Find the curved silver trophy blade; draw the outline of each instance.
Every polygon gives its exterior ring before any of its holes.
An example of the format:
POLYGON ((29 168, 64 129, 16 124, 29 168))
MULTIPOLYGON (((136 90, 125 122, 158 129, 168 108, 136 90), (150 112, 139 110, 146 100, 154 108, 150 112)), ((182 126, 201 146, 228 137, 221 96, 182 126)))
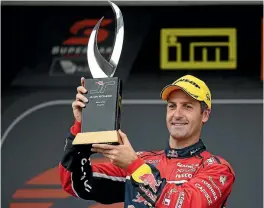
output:
POLYGON ((100 54, 97 43, 97 36, 99 28, 100 25, 103 19, 103 17, 101 18, 94 28, 90 36, 87 49, 87 58, 90 71, 94 79, 95 78, 100 78, 113 77, 117 67, 121 54, 123 44, 124 34, 124 24, 122 14, 120 10, 116 5, 109 1, 110 4, 115 14, 116 20, 116 27, 115 34, 116 34, 112 53, 111 57, 109 61, 109 62, 100 54), (107 73, 104 72, 108 72, 110 73, 105 74, 107 73), (107 74, 111 74, 108 76, 107 74))
POLYGON ((87 48, 87 57, 89 68, 93 78, 106 78, 108 77, 102 69, 99 63, 103 61, 106 61, 101 55, 98 49, 97 42, 97 35, 100 24, 104 17, 102 17, 98 22, 92 31, 90 36, 87 48), (98 59, 99 57, 99 61, 98 59))
POLYGON ((116 36, 115 38, 114 45, 111 57, 109 62, 114 66, 113 71, 110 76, 112 77, 113 76, 115 72, 121 55, 123 43, 124 37, 124 24, 123 17, 121 11, 117 5, 108 0, 115 14, 116 20, 116 28, 115 32, 116 36))

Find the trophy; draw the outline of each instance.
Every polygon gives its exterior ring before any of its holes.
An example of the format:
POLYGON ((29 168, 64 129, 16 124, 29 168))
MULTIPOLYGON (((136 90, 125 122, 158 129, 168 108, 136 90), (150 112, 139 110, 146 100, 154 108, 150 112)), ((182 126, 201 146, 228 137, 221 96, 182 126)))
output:
POLYGON ((124 27, 123 18, 120 9, 112 2, 108 1, 114 11, 116 20, 115 39, 112 53, 109 62, 100 54, 97 44, 97 35, 100 25, 100 24, 104 17, 102 17, 93 29, 88 42, 87 53, 87 60, 90 71, 93 78, 84 80, 84 87, 89 91, 85 95, 89 101, 85 108, 82 109, 82 116, 81 133, 77 134, 73 142, 73 145, 90 145, 96 143, 115 144, 117 145, 121 143, 118 131, 120 127, 120 118, 122 95, 122 83, 119 78, 114 76, 121 54, 124 36, 124 27))

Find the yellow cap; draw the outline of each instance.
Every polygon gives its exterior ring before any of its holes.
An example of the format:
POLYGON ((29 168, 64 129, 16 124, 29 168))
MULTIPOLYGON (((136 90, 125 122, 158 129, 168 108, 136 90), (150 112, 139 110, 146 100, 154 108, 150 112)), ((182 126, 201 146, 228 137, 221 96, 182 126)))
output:
POLYGON ((211 94, 209 89, 205 83, 201 80, 191 75, 186 75, 182 77, 181 77, 171 84, 164 87, 162 91, 161 92, 161 96, 162 100, 167 100, 171 92, 177 89, 180 89, 184 91, 190 95, 190 96, 199 101, 204 101, 207 105, 210 110, 211 108, 211 94))

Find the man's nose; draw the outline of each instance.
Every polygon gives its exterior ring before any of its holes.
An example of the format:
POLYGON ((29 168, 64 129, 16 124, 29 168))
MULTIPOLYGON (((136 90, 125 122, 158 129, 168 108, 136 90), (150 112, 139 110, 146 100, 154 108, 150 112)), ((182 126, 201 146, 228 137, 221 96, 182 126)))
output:
POLYGON ((182 118, 183 117, 181 108, 177 107, 179 108, 175 108, 173 115, 176 119, 182 118))

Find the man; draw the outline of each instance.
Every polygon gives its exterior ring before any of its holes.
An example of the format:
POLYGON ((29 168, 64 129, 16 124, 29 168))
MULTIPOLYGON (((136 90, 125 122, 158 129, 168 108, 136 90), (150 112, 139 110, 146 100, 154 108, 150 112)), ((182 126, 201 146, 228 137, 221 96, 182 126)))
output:
MULTIPOLYGON (((80 132, 81 120, 81 109, 89 104, 84 94, 88 91, 82 86, 77 88, 78 93, 72 106, 74 115, 76 120, 67 139, 64 156, 59 166, 61 182, 64 190, 74 196, 87 200, 94 200, 98 202, 106 204, 118 202, 124 202, 126 208, 146 207, 195 208, 204 208, 211 207, 218 208, 226 206, 226 202, 231 192, 235 177, 234 172, 229 163, 222 158, 211 154, 207 151, 205 146, 200 138, 202 127, 208 120, 211 109, 211 94, 205 83, 201 79, 189 75, 180 78, 173 83, 165 87, 161 93, 161 99, 167 101, 167 111, 166 120, 167 126, 170 136, 168 143, 168 147, 161 151, 142 152, 136 153, 133 149, 126 135, 120 129, 119 131, 123 144, 117 146, 102 144, 94 144, 90 152, 77 152, 72 145, 72 141, 77 133, 80 132), (91 154, 96 152, 104 155, 111 162, 102 164, 91 164, 88 159, 91 154)), ((83 86, 83 77, 81 81, 83 86)))

